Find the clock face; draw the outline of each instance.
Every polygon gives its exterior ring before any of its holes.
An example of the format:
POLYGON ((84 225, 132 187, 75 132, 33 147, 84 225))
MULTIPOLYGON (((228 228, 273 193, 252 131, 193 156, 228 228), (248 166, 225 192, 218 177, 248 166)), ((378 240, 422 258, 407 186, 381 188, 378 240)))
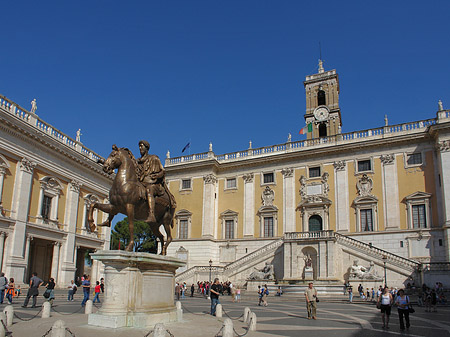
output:
POLYGON ((317 120, 322 121, 326 120, 328 118, 329 114, 329 109, 325 106, 318 106, 314 111, 314 115, 317 120))

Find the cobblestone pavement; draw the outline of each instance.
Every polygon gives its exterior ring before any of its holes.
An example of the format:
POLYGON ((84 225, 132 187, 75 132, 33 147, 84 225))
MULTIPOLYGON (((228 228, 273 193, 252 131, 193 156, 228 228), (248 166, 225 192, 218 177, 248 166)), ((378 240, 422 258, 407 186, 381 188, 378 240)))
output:
MULTIPOLYGON (((364 302, 357 299, 351 304, 347 302, 345 297, 322 297, 318 305, 317 320, 308 320, 304 300, 300 297, 280 297, 268 296, 269 307, 257 306, 257 296, 244 294, 241 303, 232 303, 230 296, 222 296, 220 300, 223 306, 224 317, 230 316, 233 320, 236 336, 246 334, 250 337, 271 336, 289 336, 314 335, 314 337, 347 336, 437 336, 441 337, 450 336, 450 307, 438 307, 438 313, 428 313, 422 308, 415 306, 416 312, 411 317, 411 328, 404 332, 400 331, 397 310, 392 310, 390 330, 383 330, 379 312, 373 303, 364 302), (247 305, 257 316, 257 332, 249 332, 241 316, 247 305)), ((41 320, 40 315, 33 318, 39 311, 44 299, 40 294, 38 301, 38 308, 21 308, 24 298, 23 293, 19 298, 15 298, 13 304, 17 316, 14 320, 14 324, 10 329, 13 337, 43 336, 57 319, 63 319, 73 334, 78 337, 90 336, 101 337, 105 336, 110 337, 122 336, 131 337, 143 337, 152 329, 109 329, 87 326, 87 317, 80 305, 83 294, 76 294, 74 302, 67 302, 65 290, 57 290, 51 318, 41 320)), ((184 311, 184 320, 180 323, 172 323, 167 325, 168 330, 176 337, 205 336, 215 336, 220 330, 223 320, 209 315, 210 301, 197 295, 192 298, 188 297, 181 300, 184 311)), ((95 307, 94 312, 99 309, 95 307)))

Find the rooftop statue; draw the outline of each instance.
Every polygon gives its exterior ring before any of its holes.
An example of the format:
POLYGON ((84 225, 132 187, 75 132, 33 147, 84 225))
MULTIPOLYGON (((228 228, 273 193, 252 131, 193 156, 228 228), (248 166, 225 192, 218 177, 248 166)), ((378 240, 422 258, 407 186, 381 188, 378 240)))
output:
POLYGON ((141 220, 148 223, 153 233, 159 240, 161 244, 161 254, 166 255, 168 246, 172 240, 171 231, 176 203, 165 182, 165 171, 157 155, 148 154, 150 144, 143 139, 139 144, 141 156, 137 161, 129 148, 119 148, 113 144, 111 155, 103 162, 103 169, 107 174, 112 174, 114 169, 118 169, 109 193, 110 204, 93 203, 89 208, 88 221, 92 232, 96 227, 94 223, 93 212, 95 208, 109 214, 108 220, 97 226, 111 226, 111 222, 115 215, 119 213, 127 215, 129 222, 130 241, 125 251, 133 251, 134 243, 134 220, 141 220), (164 243, 164 237, 159 230, 160 225, 164 225, 168 240, 164 243))
POLYGON ((37 106, 36 99, 33 99, 31 102, 31 113, 35 113, 37 109, 37 106))

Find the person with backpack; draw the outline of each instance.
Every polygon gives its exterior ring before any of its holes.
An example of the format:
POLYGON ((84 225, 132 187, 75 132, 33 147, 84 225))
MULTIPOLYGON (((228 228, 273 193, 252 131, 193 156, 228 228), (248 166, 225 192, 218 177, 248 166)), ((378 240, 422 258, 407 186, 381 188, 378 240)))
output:
POLYGON ((263 306, 268 306, 267 299, 268 294, 269 296, 269 291, 266 283, 263 288, 261 290, 262 296, 262 300, 263 306))

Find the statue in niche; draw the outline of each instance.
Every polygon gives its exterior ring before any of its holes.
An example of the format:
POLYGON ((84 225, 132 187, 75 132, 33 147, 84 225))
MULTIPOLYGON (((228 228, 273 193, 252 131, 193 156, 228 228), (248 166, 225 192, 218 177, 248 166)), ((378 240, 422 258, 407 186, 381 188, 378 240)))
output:
POLYGON ((303 258, 305 262, 305 265, 306 269, 312 269, 312 259, 310 254, 305 254, 303 258))
POLYGON ((251 280, 271 280, 275 279, 274 271, 274 267, 273 266, 270 262, 266 262, 264 267, 260 270, 257 269, 249 275, 248 279, 251 280))

